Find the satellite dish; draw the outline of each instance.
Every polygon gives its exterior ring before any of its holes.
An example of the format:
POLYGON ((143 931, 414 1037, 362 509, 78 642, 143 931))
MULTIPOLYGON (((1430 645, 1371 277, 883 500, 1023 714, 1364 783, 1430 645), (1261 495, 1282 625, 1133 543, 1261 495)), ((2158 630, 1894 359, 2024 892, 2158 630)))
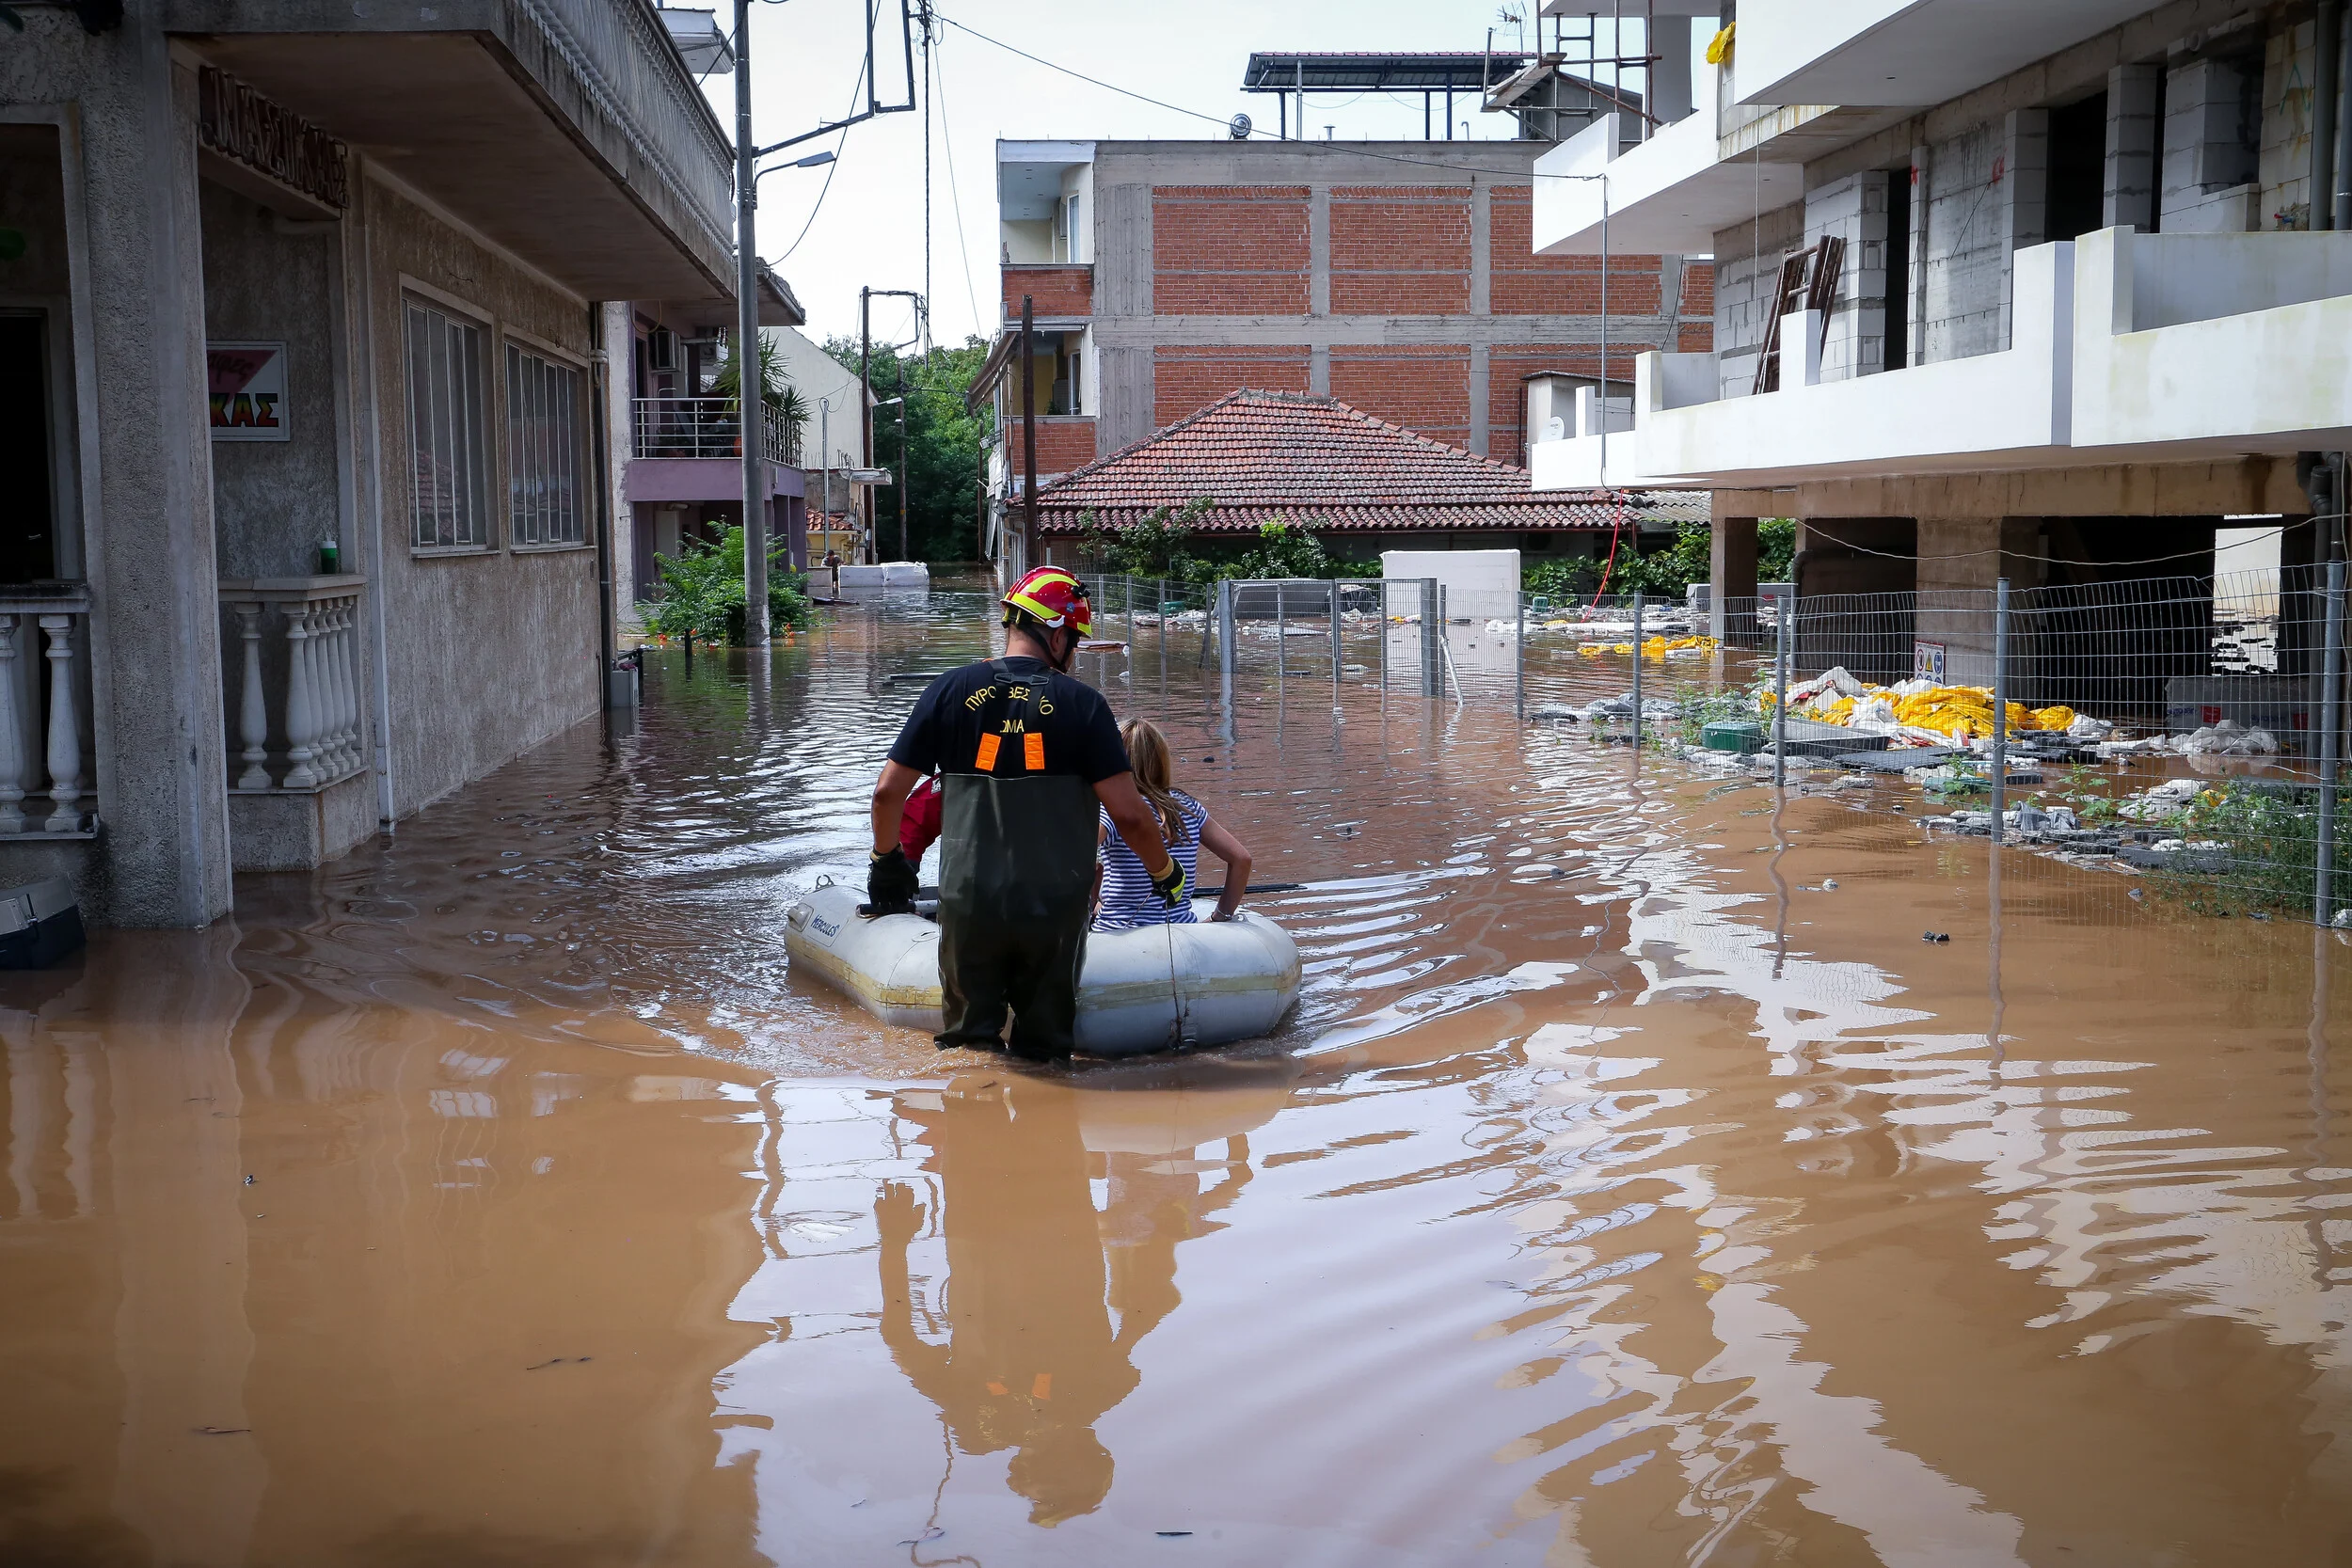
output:
POLYGON ((1235 114, 1229 123, 1229 132, 1232 140, 1247 140, 1252 132, 1252 122, 1250 117, 1246 113, 1235 114))

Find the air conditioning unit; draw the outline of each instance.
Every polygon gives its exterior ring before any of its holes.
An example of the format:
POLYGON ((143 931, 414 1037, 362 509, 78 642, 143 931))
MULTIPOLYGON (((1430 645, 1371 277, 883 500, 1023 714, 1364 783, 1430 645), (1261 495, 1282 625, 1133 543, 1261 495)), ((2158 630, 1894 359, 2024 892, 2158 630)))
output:
POLYGON ((670 371, 678 368, 677 341, 675 334, 667 328, 656 327, 650 331, 646 342, 647 367, 656 371, 670 371))

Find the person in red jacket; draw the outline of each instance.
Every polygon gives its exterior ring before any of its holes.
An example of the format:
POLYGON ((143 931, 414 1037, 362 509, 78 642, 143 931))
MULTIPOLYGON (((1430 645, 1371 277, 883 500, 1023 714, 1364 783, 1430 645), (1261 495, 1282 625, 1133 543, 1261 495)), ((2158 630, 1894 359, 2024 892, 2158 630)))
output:
POLYGON ((907 797, 899 825, 899 844, 909 863, 918 866, 924 854, 942 834, 944 800, 939 774, 934 774, 923 779, 907 797))

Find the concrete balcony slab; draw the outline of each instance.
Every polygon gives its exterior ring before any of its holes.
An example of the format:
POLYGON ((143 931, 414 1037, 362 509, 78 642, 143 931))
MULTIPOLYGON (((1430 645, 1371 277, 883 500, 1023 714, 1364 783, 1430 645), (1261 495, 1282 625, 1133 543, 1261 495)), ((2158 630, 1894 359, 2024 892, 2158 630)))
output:
POLYGON ((1819 316, 1804 312, 1783 318, 1783 384, 1777 391, 1744 397, 1721 397, 1714 356, 1644 354, 1637 360, 1633 431, 1610 435, 1608 467, 1600 469, 1597 435, 1535 445, 1530 460, 1534 489, 1594 485, 1767 488, 1825 479, 2058 467, 2081 460, 2073 447, 2074 245, 2059 242, 2017 252, 2010 349, 1848 380, 1820 381, 1819 316))
POLYGON ((1704 254, 1713 251, 1715 232, 1746 221, 1753 215, 1803 198, 1804 171, 1800 164, 1749 159, 1722 162, 1711 113, 1703 110, 1632 146, 1622 146, 1626 116, 1608 115, 1536 160, 1533 230, 1534 250, 1543 255, 1598 255, 1602 248, 1602 214, 1607 203, 1609 249, 1615 254, 1704 254))
POLYGON ((2154 446, 2183 454, 2339 450, 2352 444, 2352 233, 2149 234, 2111 228, 2076 241, 2073 435, 2075 444, 2109 460, 2146 457, 2154 446))

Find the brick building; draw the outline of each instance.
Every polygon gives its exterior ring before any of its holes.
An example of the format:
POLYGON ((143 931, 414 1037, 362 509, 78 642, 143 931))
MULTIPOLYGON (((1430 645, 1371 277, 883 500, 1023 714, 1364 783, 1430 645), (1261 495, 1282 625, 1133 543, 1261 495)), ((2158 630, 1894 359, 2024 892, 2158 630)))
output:
MULTIPOLYGON (((1539 257, 1533 246, 1534 164, 1547 140, 1347 142, 1258 140, 1000 142, 998 153, 1004 331, 975 394, 994 397, 1005 438, 993 463, 991 490, 1000 509, 1021 490, 1019 325, 1024 297, 1031 307, 1038 479, 1042 483, 1125 448, 1243 388, 1326 395, 1443 444, 1523 467, 1530 378, 1599 378, 1601 262, 1595 257, 1539 257)), ((1609 264, 1610 375, 1625 381, 1642 350, 1703 351, 1710 345, 1714 301, 1710 265, 1671 255, 1615 255, 1609 264)), ((1003 531, 999 558, 1017 567, 1031 558, 1018 527, 1003 531)))

